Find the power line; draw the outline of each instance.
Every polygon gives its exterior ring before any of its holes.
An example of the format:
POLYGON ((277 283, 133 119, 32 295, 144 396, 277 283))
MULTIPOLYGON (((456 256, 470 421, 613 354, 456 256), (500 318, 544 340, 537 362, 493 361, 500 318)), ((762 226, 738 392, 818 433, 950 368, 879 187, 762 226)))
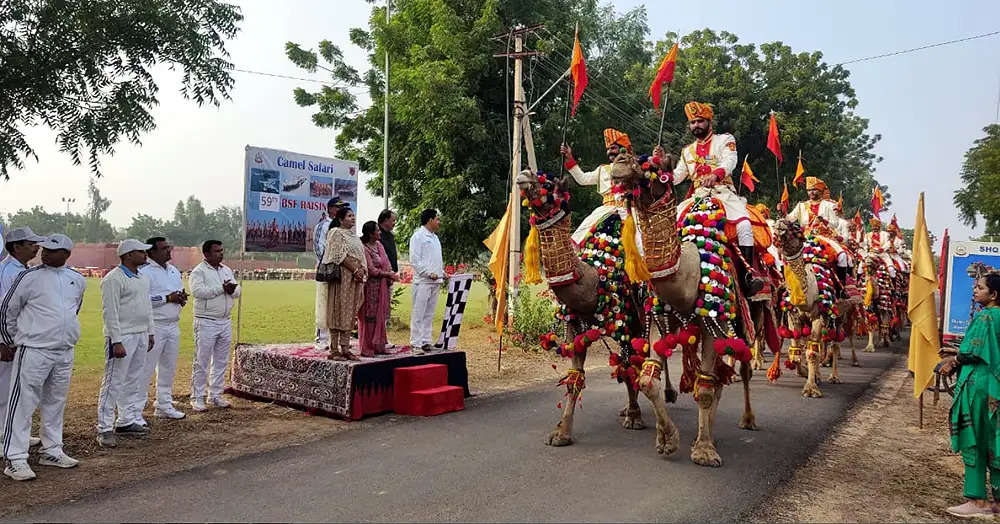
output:
POLYGON ((365 91, 365 88, 349 88, 333 82, 316 79, 305 78, 286 75, 273 73, 250 70, 238 68, 233 68, 233 71, 244 73, 277 78, 315 83, 350 91, 352 89, 358 91, 365 91))
POLYGON ((958 43, 994 36, 1000 34, 1000 31, 995 31, 987 33, 959 39, 936 43, 914 48, 908 49, 872 56, 850 60, 836 64, 834 64, 840 66, 855 63, 869 61, 877 59, 906 54, 922 50, 958 43))

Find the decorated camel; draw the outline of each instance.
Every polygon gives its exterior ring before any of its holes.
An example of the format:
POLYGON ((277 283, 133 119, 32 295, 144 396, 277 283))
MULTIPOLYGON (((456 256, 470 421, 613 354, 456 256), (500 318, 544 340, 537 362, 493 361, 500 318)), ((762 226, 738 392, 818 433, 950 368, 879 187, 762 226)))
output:
POLYGON ((868 334, 868 343, 864 350, 866 352, 875 352, 876 331, 881 339, 882 347, 889 347, 889 329, 894 317, 893 282, 890 272, 882 256, 870 254, 864 260, 864 299, 865 317, 868 334))
POLYGON ((737 338, 733 325, 736 314, 738 286, 731 272, 733 262, 726 248, 724 229, 725 216, 718 203, 711 199, 697 200, 679 229, 677 218, 677 205, 670 176, 674 158, 651 159, 623 153, 616 158, 611 173, 617 190, 631 201, 642 234, 644 254, 643 264, 627 260, 628 267, 649 280, 655 296, 647 300, 646 311, 659 327, 662 338, 652 344, 654 351, 648 352, 649 343, 644 341, 649 357, 644 364, 640 388, 653 402, 657 416, 657 450, 662 451, 664 441, 675 439, 676 432, 667 415, 658 383, 661 370, 666 378, 666 358, 679 348, 683 353, 683 375, 680 382, 680 392, 693 392, 699 408, 698 435, 692 446, 691 460, 702 466, 721 466, 722 460, 715 447, 712 435, 715 417, 723 386, 731 382, 735 371, 720 358, 725 355, 734 356, 741 362, 740 372, 744 391, 744 413, 739 425, 745 429, 757 429, 749 398, 750 354, 746 342, 737 338))
POLYGON ((558 315, 566 324, 566 344, 557 344, 554 334, 543 336, 542 345, 573 361, 562 383, 567 387, 566 397, 561 404, 562 416, 555 429, 546 436, 546 445, 565 446, 573 443, 572 431, 575 409, 585 385, 584 366, 589 346, 607 336, 613 337, 620 344, 621 352, 611 358, 628 365, 616 365, 620 381, 626 384, 629 399, 624 412, 623 428, 640 430, 644 427, 637 399, 637 371, 630 342, 632 336, 642 331, 636 286, 627 281, 622 266, 622 255, 619 243, 622 222, 616 214, 597 225, 578 255, 571 237, 569 197, 565 179, 554 180, 544 175, 525 170, 517 177, 517 184, 531 211, 532 230, 525 247, 525 279, 540 264, 544 271, 546 281, 562 307, 558 315))

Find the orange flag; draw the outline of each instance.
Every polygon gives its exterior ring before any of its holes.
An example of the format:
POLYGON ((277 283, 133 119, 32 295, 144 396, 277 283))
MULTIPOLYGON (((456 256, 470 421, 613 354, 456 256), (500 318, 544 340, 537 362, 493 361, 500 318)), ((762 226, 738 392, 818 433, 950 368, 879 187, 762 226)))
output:
POLYGON ((787 181, 784 185, 784 189, 781 198, 779 206, 784 214, 788 215, 789 201, 789 194, 787 186, 787 181))
POLYGON ((752 193, 755 189, 755 182, 759 182, 759 179, 756 178, 748 163, 748 157, 745 157, 742 169, 741 181, 744 186, 746 186, 752 193))
POLYGON ((571 115, 575 115, 575 111, 585 89, 588 83, 586 67, 577 31, 575 38, 570 70, 574 85, 572 108, 571 115))
POLYGON ((656 76, 649 90, 649 96, 651 97, 654 109, 659 110, 660 101, 662 86, 664 83, 669 84, 672 82, 675 68, 678 45, 675 43, 668 52, 658 69, 656 76))
POLYGON ((871 201, 872 209, 876 218, 884 206, 884 198, 880 189, 876 184, 871 201))
MULTIPOLYGON (((798 163, 793 181, 793 186, 798 187, 800 183, 801 183, 803 179, 803 175, 805 172, 802 161, 801 155, 798 160, 798 163)), ((780 153, 779 155, 780 159, 780 153)))
POLYGON ((767 143, 767 148, 773 153, 780 163, 783 163, 778 128, 775 113, 772 111, 770 115, 769 129, 767 143))

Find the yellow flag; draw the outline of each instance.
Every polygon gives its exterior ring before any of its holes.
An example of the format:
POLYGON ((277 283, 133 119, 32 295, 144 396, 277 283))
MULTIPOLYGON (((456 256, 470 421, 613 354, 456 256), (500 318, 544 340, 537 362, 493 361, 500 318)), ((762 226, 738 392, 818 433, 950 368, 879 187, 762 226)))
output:
POLYGON ((502 333, 504 325, 504 314, 506 310, 506 293, 509 265, 509 256, 508 252, 509 240, 510 205, 508 205, 507 210, 497 227, 483 243, 492 253, 488 264, 496 283, 497 310, 493 312, 495 325, 498 334, 502 333))
POLYGON ((796 169, 795 176, 793 180, 793 186, 797 188, 802 181, 802 175, 806 172, 803 166, 801 156, 798 160, 797 168, 796 169))
POLYGON ((937 272, 933 259, 931 246, 924 213, 924 193, 920 192, 913 240, 912 261, 912 269, 909 282, 908 313, 912 325, 908 358, 908 369, 914 373, 914 397, 919 397, 932 380, 934 368, 939 361, 938 351, 940 346, 936 308, 934 302, 934 292, 938 289, 937 272))

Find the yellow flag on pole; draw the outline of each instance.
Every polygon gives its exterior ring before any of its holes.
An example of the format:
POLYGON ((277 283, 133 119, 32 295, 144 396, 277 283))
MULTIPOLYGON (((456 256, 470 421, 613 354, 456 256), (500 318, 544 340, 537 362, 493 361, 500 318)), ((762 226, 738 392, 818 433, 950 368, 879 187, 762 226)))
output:
POLYGON ((495 326, 498 334, 502 333, 504 326, 504 320, 506 309, 506 291, 509 267, 508 247, 509 243, 510 205, 508 205, 507 210, 497 227, 483 243, 492 253, 488 265, 496 282, 495 286, 497 302, 497 309, 494 313, 495 326))
POLYGON ((912 269, 909 282, 908 305, 908 313, 912 326, 909 343, 908 368, 914 375, 914 397, 919 397, 932 380, 934 368, 940 359, 938 353, 940 346, 937 317, 933 293, 938 289, 937 270, 934 264, 930 241, 924 213, 924 193, 920 192, 913 240, 912 261, 912 269))

